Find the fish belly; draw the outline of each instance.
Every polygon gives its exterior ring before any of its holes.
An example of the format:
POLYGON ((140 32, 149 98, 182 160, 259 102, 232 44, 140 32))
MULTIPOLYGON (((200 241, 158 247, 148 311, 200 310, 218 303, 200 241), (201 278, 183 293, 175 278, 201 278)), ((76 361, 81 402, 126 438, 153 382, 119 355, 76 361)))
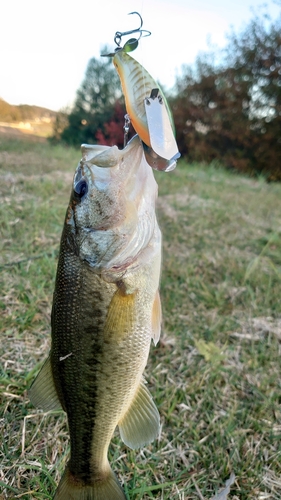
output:
POLYGON ((110 471, 107 456, 108 447, 115 428, 128 410, 140 385, 143 371, 147 361, 151 338, 150 317, 151 306, 148 297, 142 295, 139 290, 128 294, 124 289, 124 284, 120 281, 116 284, 107 282, 90 270, 89 266, 80 262, 75 254, 67 255, 63 254, 59 262, 52 317, 52 338, 51 361, 53 376, 60 401, 68 416, 71 447, 71 455, 68 467, 69 472, 84 484, 90 484, 105 477, 110 471))

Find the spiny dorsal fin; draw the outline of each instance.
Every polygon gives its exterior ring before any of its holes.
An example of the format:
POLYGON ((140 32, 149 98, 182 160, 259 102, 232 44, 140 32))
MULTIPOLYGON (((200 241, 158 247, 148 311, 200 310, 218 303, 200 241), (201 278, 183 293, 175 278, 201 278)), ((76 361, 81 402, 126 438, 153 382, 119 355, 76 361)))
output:
POLYGON ((140 385, 135 397, 128 411, 119 423, 119 428, 121 437, 124 443, 132 449, 139 448, 153 441, 159 435, 160 421, 160 416, 151 395, 149 391, 145 386, 143 381, 140 385))
POLYGON ((29 391, 29 396, 32 403, 35 407, 39 407, 45 411, 54 410, 60 410, 62 409, 56 390, 52 374, 51 366, 50 357, 48 357, 32 385, 29 391))

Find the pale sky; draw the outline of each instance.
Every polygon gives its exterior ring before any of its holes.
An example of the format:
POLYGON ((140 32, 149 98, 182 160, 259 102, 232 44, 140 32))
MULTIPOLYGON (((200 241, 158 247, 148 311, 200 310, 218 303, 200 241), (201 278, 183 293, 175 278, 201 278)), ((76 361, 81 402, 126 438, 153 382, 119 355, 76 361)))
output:
MULTIPOLYGON (((226 43, 225 34, 230 31, 231 24, 236 30, 243 27, 253 16, 251 8, 257 9, 261 2, 256 0, 80 0, 11 0, 2 2, 0 12, 1 17, 0 40, 0 97, 12 104, 33 104, 56 110, 72 104, 77 90, 82 82, 88 62, 91 57, 99 57, 103 45, 108 44, 113 50, 115 46, 113 39, 116 31, 124 31, 137 27, 140 19, 134 15, 128 16, 128 12, 137 11, 143 16, 143 29, 151 30, 152 36, 142 39, 138 48, 131 54, 159 81, 167 88, 173 87, 176 74, 181 72, 181 66, 185 63, 193 63, 199 51, 207 50, 207 40, 222 48, 226 43)), ((268 7, 263 8, 276 19, 281 9, 272 0, 268 0, 268 7)))

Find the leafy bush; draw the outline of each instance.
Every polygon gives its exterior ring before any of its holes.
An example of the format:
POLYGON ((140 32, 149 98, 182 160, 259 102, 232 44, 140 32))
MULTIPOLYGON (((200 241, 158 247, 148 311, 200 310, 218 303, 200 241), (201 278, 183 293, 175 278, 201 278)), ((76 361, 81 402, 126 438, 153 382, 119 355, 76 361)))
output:
POLYGON ((256 17, 241 34, 231 33, 222 61, 219 65, 215 64, 209 54, 202 55, 197 60, 195 68, 185 67, 183 75, 177 79, 176 94, 172 101, 172 105, 180 150, 189 160, 209 162, 217 158, 230 168, 256 175, 262 174, 269 180, 281 180, 281 140, 280 135, 281 115, 281 18, 268 26, 264 19, 256 17))

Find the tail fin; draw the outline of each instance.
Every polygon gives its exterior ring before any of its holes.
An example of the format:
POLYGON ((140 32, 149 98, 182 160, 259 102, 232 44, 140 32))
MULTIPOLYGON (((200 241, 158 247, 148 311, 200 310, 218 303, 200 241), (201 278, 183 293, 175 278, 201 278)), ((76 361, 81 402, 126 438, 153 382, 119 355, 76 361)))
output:
POLYGON ((71 474, 67 468, 62 477, 53 500, 126 500, 126 496, 111 468, 108 475, 105 479, 94 482, 90 485, 84 485, 71 474))

